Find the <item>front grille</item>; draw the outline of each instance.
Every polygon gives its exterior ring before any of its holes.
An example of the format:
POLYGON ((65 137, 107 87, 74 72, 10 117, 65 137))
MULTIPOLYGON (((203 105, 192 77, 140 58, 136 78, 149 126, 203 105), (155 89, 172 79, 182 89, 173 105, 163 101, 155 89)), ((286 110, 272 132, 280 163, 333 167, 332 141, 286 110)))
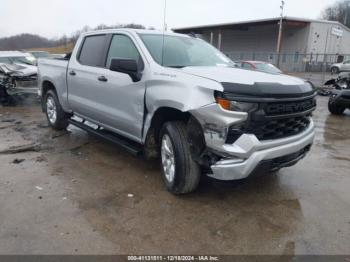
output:
POLYGON ((299 134, 307 129, 310 123, 310 116, 298 116, 300 117, 295 117, 278 119, 274 120, 259 122, 253 122, 245 128, 244 133, 253 134, 260 140, 264 140, 277 139, 283 138, 299 134))
POLYGON ((228 134, 226 143, 231 144, 235 142, 242 134, 254 134, 259 140, 263 140, 280 139, 299 134, 306 130, 310 124, 310 119, 311 115, 306 115, 304 116, 300 116, 287 118, 273 119, 269 121, 257 121, 251 122, 244 126, 238 129, 234 126, 230 128, 228 134))
POLYGON ((261 141, 265 140, 280 139, 299 134, 306 130, 309 126, 312 112, 316 107, 316 100, 312 98, 295 101, 286 101, 282 102, 270 101, 259 103, 259 109, 249 114, 249 120, 242 125, 229 127, 226 143, 231 144, 235 142, 242 134, 253 134, 261 141))

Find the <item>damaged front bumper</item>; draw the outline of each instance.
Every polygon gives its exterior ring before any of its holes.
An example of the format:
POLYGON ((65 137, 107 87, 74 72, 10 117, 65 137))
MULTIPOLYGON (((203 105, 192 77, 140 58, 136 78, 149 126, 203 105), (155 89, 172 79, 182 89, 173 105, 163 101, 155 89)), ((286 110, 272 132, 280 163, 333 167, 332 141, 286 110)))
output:
POLYGON ((260 169, 269 170, 277 170, 281 168, 294 165, 306 155, 314 141, 314 124, 311 118, 308 128, 299 134, 285 138, 272 140, 259 141, 255 135, 249 134, 244 134, 236 141, 232 144, 227 144, 226 140, 229 127, 234 124, 239 124, 247 120, 249 114, 245 113, 232 112, 224 110, 216 104, 213 104, 195 111, 192 113, 202 125, 206 144, 210 151, 214 152, 222 158, 211 166, 212 174, 208 175, 219 180, 237 180, 246 178, 260 169))

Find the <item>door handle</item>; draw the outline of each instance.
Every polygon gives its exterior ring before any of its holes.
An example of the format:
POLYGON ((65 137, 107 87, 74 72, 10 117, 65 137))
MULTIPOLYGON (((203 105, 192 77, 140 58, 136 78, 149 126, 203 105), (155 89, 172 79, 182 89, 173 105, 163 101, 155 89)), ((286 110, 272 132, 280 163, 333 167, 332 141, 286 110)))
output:
POLYGON ((76 72, 72 70, 72 71, 69 72, 69 75, 74 76, 76 75, 76 72))
POLYGON ((108 80, 105 76, 101 76, 97 78, 99 79, 98 80, 102 82, 107 82, 108 80))

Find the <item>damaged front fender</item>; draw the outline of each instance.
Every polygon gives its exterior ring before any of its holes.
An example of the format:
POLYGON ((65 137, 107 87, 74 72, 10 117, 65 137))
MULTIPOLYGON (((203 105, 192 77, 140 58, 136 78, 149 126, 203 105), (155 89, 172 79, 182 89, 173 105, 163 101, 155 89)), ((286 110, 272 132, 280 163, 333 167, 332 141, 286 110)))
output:
POLYGON ((225 145, 229 128, 230 126, 241 123, 246 121, 248 117, 248 113, 228 111, 223 109, 220 105, 214 103, 195 110, 191 110, 190 112, 201 124, 203 129, 205 140, 207 147, 219 153, 223 151, 223 146, 225 145))

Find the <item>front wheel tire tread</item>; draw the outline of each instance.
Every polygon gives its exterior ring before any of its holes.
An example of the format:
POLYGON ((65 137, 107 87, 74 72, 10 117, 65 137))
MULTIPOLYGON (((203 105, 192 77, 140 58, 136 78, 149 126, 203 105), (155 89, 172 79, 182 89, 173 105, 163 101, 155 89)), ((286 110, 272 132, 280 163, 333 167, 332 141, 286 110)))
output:
POLYGON ((187 128, 185 123, 181 121, 172 121, 174 122, 169 122, 164 125, 161 132, 160 141, 161 141, 164 135, 168 134, 172 142, 174 148, 175 154, 175 178, 172 184, 166 180, 162 166, 162 175, 167 187, 168 191, 172 193, 177 195, 190 193, 194 191, 198 186, 200 179, 201 173, 201 169, 199 165, 194 161, 191 154, 190 147, 188 140, 187 132, 187 128))

